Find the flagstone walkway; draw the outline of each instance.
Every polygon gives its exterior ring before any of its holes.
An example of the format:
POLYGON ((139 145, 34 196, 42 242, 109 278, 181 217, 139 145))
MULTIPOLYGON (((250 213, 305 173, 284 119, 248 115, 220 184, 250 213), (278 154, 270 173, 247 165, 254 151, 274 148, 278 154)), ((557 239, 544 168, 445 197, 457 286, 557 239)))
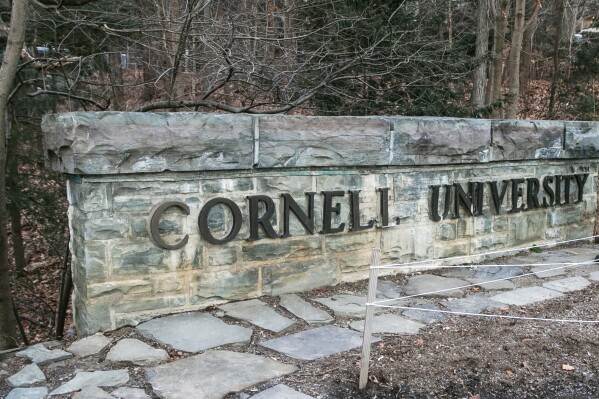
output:
MULTIPOLYGON (((313 397, 280 383, 282 376, 298 372, 303 361, 311 361, 340 352, 356 350, 361 346, 366 301, 364 292, 344 293, 321 298, 316 291, 302 296, 290 294, 275 298, 254 299, 226 304, 212 310, 172 315, 145 322, 123 333, 96 334, 67 345, 55 342, 34 345, 18 352, 0 357, 0 397, 10 399, 78 398, 83 399, 117 398, 126 399, 169 398, 221 398, 231 392, 239 392, 239 398, 272 399, 305 399, 313 397), (46 375, 57 370, 66 370, 58 382, 47 382, 46 375), (12 375, 6 371, 11 362, 23 362, 22 370, 12 375), (260 392, 247 390, 255 386, 264 387, 260 392), (131 376, 142 374, 133 385, 131 376), (255 349, 249 354, 250 344, 255 349)), ((441 322, 450 315, 427 310, 468 313, 496 313, 508 306, 533 306, 537 302, 558 298, 567 298, 568 293, 586 289, 599 279, 599 264, 590 264, 550 271, 557 266, 530 266, 445 269, 410 276, 403 287, 389 280, 380 280, 377 298, 395 306, 414 306, 420 309, 390 308, 376 308, 372 331, 383 336, 373 338, 371 342, 384 341, 384 334, 416 334, 428 324, 441 322), (393 300, 404 295, 416 295, 410 299, 393 300), (504 280, 517 275, 522 277, 504 280)), ((575 247, 558 249, 508 258, 510 265, 592 261, 599 253, 599 245, 589 244, 575 247)))

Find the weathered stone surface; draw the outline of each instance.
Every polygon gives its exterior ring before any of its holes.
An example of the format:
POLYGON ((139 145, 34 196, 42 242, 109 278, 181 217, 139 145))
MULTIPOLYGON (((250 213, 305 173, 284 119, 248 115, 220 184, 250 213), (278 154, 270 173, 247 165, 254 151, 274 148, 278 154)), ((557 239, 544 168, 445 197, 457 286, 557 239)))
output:
POLYGON ((87 337, 74 342, 66 350, 78 356, 83 357, 93 355, 98 353, 112 342, 112 339, 107 337, 100 333, 87 337))
POLYGON ((318 298, 314 300, 330 308, 336 316, 345 317, 364 317, 366 310, 366 300, 365 296, 360 296, 345 294, 341 294, 326 298, 318 298))
POLYGON ((488 298, 478 295, 472 295, 467 297, 451 300, 441 302, 441 305, 454 312, 469 313, 477 314, 487 310, 497 309, 503 306, 503 303, 498 302, 488 298))
POLYGON ((413 309, 408 309, 403 311, 402 315, 408 318, 421 323, 429 324, 443 320, 447 317, 444 313, 436 311, 432 311, 422 310, 420 309, 441 310, 438 306, 432 304, 428 304, 416 304, 413 309))
MULTIPOLYGON (((308 360, 313 360, 362 346, 362 335, 357 332, 335 326, 325 326, 258 343, 259 345, 284 354, 295 359, 308 360)), ((371 343, 380 341, 380 339, 372 337, 371 343)))
POLYGON ((40 387, 38 388, 15 388, 9 392, 5 399, 45 399, 48 393, 48 389, 44 387, 40 387))
POLYGON ((586 288, 591 284, 588 280, 583 277, 579 276, 572 277, 543 283, 543 287, 560 292, 565 293, 577 291, 582 290, 586 288))
POLYGON ((337 267, 335 259, 326 258, 315 258, 309 261, 305 261, 286 263, 279 263, 262 267, 262 294, 276 295, 289 293, 306 291, 337 283, 337 267))
POLYGON ((405 287, 405 291, 406 295, 414 295, 432 297, 459 297, 464 295, 464 292, 457 287, 467 286, 469 284, 465 281, 460 279, 440 277, 435 275, 424 274, 410 277, 405 287))
POLYGON ((565 154, 567 158, 595 158, 599 157, 599 125, 593 122, 575 121, 565 121, 565 154))
POLYGON ((145 343, 136 339, 125 338, 119 341, 116 345, 111 348, 106 357, 106 360, 115 363, 130 363, 142 366, 148 366, 157 364, 169 360, 169 356, 167 352, 162 349, 156 349, 145 343))
POLYGON ((491 141, 491 124, 489 120, 422 117, 396 117, 389 118, 393 125, 395 134, 392 165, 417 164, 433 164, 486 162, 490 160, 489 152, 491 141))
POLYGON ((219 309, 223 310, 228 316, 247 321, 259 327, 275 332, 279 332, 284 330, 294 324, 295 322, 281 315, 265 303, 256 299, 231 303, 219 306, 219 309))
POLYGON ((145 392, 144 390, 139 388, 124 387, 120 387, 115 390, 111 392, 111 395, 119 399, 152 399, 145 392))
POLYGON ((255 395, 251 396, 251 398, 256 399, 314 399, 313 397, 299 392, 283 384, 278 384, 255 395))
POLYGON ((114 399, 115 397, 102 389, 98 387, 94 386, 90 386, 84 388, 73 396, 73 399, 114 399))
POLYGON ((20 371, 7 379, 7 381, 11 386, 16 387, 28 387, 37 383, 46 381, 46 377, 42 371, 36 363, 34 363, 26 366, 20 371))
POLYGON ((39 365, 44 365, 49 363, 67 359, 73 356, 71 353, 60 350, 49 350, 42 344, 37 344, 17 353, 15 356, 29 359, 30 361, 39 365))
POLYGON ((387 165, 389 160, 389 151, 387 144, 389 133, 389 124, 383 118, 355 117, 339 117, 334 119, 323 117, 261 116, 259 121, 260 127, 260 167, 299 167, 364 165, 387 165))
POLYGON ((564 122, 556 121, 537 121, 515 120, 494 120, 492 123, 492 134, 493 140, 492 161, 532 159, 553 159, 562 157, 562 143, 564 131, 564 122))
POLYGON ((152 320, 141 324, 137 327, 137 331, 145 337, 170 346, 176 349, 188 352, 195 352, 223 345, 234 343, 244 343, 249 342, 252 334, 252 330, 239 326, 229 325, 214 317, 208 314, 196 312, 168 316, 152 320))
POLYGON ((478 268, 473 278, 479 280, 488 281, 511 278, 523 274, 523 269, 519 266, 487 266, 478 268))
POLYGON ((490 297, 491 300, 517 306, 524 306, 538 302, 563 296, 563 294, 556 291, 541 287, 526 287, 506 292, 490 297))
POLYGON ((50 396, 64 394, 80 390, 87 387, 114 387, 122 385, 129 381, 129 375, 127 370, 122 369, 120 370, 86 372, 78 372, 75 377, 50 393, 50 396))
POLYGON ((205 353, 152 368, 146 371, 146 380, 151 384, 154 391, 159 397, 173 399, 201 398, 206 399, 219 399, 228 393, 242 390, 273 378, 279 377, 293 372, 297 370, 296 366, 287 365, 261 356, 225 351, 207 351, 205 353))
POLYGON ((595 271, 595 272, 590 273, 589 279, 593 281, 599 281, 599 271, 595 271))
MULTIPOLYGON (((372 333, 377 334, 389 334, 408 335, 417 334, 421 328, 425 326, 424 324, 392 314, 385 314, 374 316, 372 322, 372 333)), ((350 327, 355 330, 362 332, 364 329, 365 320, 351 322, 350 327)))
POLYGON ((333 321, 333 317, 323 310, 315 307, 295 294, 280 295, 280 305, 293 314, 310 324, 319 324, 328 323, 333 321))
POLYGON ((57 115, 48 115, 43 119, 44 143, 47 156, 46 165, 56 171, 75 174, 112 174, 150 172, 237 169, 251 168, 253 161, 253 140, 252 117, 236 115, 189 113, 126 113, 122 112, 84 113, 73 112, 57 115))
POLYGON ((515 284, 508 280, 503 280, 495 281, 491 279, 487 280, 485 279, 481 279, 471 278, 466 280, 471 283, 476 285, 484 290, 506 290, 515 289, 515 284))
POLYGON ((381 280, 377 282, 377 296, 376 294, 377 299, 393 299, 401 297, 402 293, 400 288, 395 282, 381 280))
POLYGON ((564 275, 566 274, 564 267, 559 265, 546 265, 542 266, 538 266, 531 269, 535 276, 539 278, 546 278, 564 275))

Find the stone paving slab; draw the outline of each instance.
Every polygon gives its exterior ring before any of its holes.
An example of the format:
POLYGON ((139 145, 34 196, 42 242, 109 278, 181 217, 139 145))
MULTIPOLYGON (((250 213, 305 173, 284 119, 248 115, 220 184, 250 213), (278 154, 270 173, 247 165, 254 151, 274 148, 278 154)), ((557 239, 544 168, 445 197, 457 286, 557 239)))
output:
POLYGON ((333 317, 325 311, 314 306, 297 295, 295 294, 280 295, 280 305, 295 316, 302 319, 310 324, 325 324, 333 321, 333 317))
POLYGON ((505 292, 491 297, 490 299, 496 301, 511 305, 523 306, 546 300, 563 296, 562 293, 542 287, 533 286, 531 287, 527 287, 505 292))
POLYGON ((16 387, 28 387, 32 385, 46 381, 46 377, 42 371, 36 363, 32 363, 24 367, 22 370, 8 378, 7 381, 11 386, 16 387))
POLYGON ((516 286, 509 280, 501 280, 497 281, 481 279, 477 279, 471 278, 466 280, 471 283, 476 285, 482 289, 487 291, 490 290, 508 290, 515 289, 516 286))
POLYGON ((492 280, 510 278, 516 277, 523 274, 523 268, 518 266, 491 266, 489 267, 479 267, 476 272, 473 278, 481 280, 492 280))
POLYGON ((464 280, 460 279, 443 277, 429 274, 423 274, 410 277, 404 289, 407 296, 408 295, 420 295, 428 297, 460 297, 464 295, 463 291, 457 287, 465 286, 469 284, 464 280))
POLYGON ((377 291, 376 298, 381 299, 392 299, 397 298, 402 296, 401 289, 396 283, 389 281, 381 280, 377 282, 377 291))
POLYGON ((334 312, 335 316, 344 317, 365 317, 366 307, 366 296, 361 296, 345 294, 340 294, 330 297, 313 299, 316 301, 328 307, 334 312))
POLYGON ((280 332, 286 329, 295 323, 295 322, 279 314, 267 304, 257 299, 230 303, 217 307, 225 312, 228 316, 243 320, 262 328, 275 332, 280 332))
POLYGON ((505 305, 504 304, 488 298, 478 295, 472 295, 467 297, 441 302, 442 305, 451 311, 467 313, 475 313, 477 314, 487 310, 497 309, 505 305))
POLYGON ((559 276, 567 274, 564 268, 558 265, 547 265, 535 267, 531 269, 535 276, 539 278, 547 278, 559 276))
POLYGON ((129 381, 129 375, 126 369, 121 369, 119 370, 85 372, 78 372, 75 377, 50 393, 50 396, 74 392, 90 386, 97 387, 116 387, 124 384, 129 381))
MULTIPOLYGON (((325 326, 266 341, 260 342, 260 346, 279 352, 296 359, 307 360, 314 360, 337 353, 347 351, 362 346, 362 334, 354 331, 335 326, 325 326)), ((373 337, 371 343, 380 341, 380 339, 373 337)))
POLYGON ((189 399, 193 398, 212 399, 219 399, 230 392, 236 392, 278 377, 295 372, 298 368, 265 357, 249 354, 226 351, 207 351, 207 352, 148 369, 145 373, 146 380, 151 384, 156 394, 161 398, 176 399, 189 399))
MULTIPOLYGON (((416 309, 405 309, 402 314, 403 316, 413 320, 421 323, 428 324, 434 323, 442 320, 447 317, 444 313, 440 312, 436 312, 416 309)), ((414 305, 415 308, 419 308, 435 310, 441 310, 438 306, 431 304, 425 303, 423 304, 418 304, 414 305)))
POLYGON ((573 277, 563 279, 551 281, 543 284, 543 287, 560 292, 565 293, 577 291, 582 290, 586 288, 591 284, 588 280, 583 277, 577 276, 573 277))
POLYGON ((76 393, 73 397, 73 399, 115 399, 115 397, 102 389, 94 386, 83 388, 80 392, 76 393))
MULTIPOLYGON (((382 315, 374 316, 372 322, 372 334, 386 334, 409 335, 418 334, 420 329, 426 325, 394 314, 384 314, 382 315)), ((350 323, 350 328, 362 332, 364 329, 365 321, 361 320, 350 323)))
POLYGON ((274 386, 255 395, 251 396, 252 399, 314 399, 313 397, 302 393, 295 390, 283 384, 279 384, 274 386))
POLYGON ((157 364, 163 362, 168 361, 170 358, 166 350, 154 348, 147 344, 137 339, 126 338, 121 340, 111 348, 106 357, 107 361, 115 363, 129 363, 142 366, 148 366, 157 364))
POLYGON ((111 395, 119 399, 152 399, 145 392, 144 390, 139 388, 124 387, 120 387, 115 390, 111 392, 111 395))
POLYGON ((48 389, 44 387, 40 387, 36 388, 16 388, 10 391, 5 399, 44 399, 48 394, 48 389))
POLYGON ((451 278, 466 279, 471 278, 475 275, 475 270, 471 267, 459 267, 455 268, 451 268, 440 273, 443 277, 451 278))
POLYGON ((112 342, 112 339, 107 337, 100 333, 98 333, 93 335, 76 341, 71 344, 66 350, 78 356, 82 357, 89 356, 99 353, 101 351, 112 342))
POLYGON ((74 354, 61 350, 51 350, 47 349, 44 345, 40 343, 32 346, 22 351, 16 353, 16 356, 29 359, 30 361, 39 365, 43 365, 54 362, 71 358, 74 354))
POLYGON ((173 315, 155 319, 138 325, 136 329, 142 336, 170 346, 178 350, 189 352, 196 352, 228 344, 247 343, 251 340, 252 330, 244 327, 226 324, 221 320, 209 314, 200 312, 173 315))

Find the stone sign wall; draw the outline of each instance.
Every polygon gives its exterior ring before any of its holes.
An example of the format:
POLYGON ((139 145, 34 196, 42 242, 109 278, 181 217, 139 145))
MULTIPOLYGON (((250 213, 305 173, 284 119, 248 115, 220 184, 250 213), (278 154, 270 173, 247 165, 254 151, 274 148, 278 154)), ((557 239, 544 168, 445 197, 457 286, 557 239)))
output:
POLYGON ((230 300, 301 291, 367 277, 372 247, 381 246, 383 264, 471 254, 589 236, 593 234, 599 151, 599 124, 587 122, 507 121, 398 117, 307 117, 228 115, 193 113, 69 113, 47 116, 43 122, 48 168, 67 174, 76 327, 82 335, 136 323, 156 315, 194 309, 230 300))

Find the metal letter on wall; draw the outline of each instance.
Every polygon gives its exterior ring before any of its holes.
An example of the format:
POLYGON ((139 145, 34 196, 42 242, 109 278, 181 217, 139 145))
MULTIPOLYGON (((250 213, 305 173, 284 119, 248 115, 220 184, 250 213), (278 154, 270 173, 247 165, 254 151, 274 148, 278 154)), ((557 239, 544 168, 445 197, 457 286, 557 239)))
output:
POLYGON ((198 223, 201 236, 207 241, 212 244, 220 245, 229 242, 235 238, 241 229, 242 219, 242 215, 239 207, 231 200, 224 198, 213 198, 204 205, 200 212, 198 223), (208 217, 211 209, 218 204, 221 204, 228 207, 232 214, 232 225, 231 230, 228 235, 221 239, 214 237, 210 231, 208 224, 208 217))
POLYGON ((164 239, 160 236, 159 227, 160 219, 164 212, 170 208, 175 207, 180 209, 184 215, 190 215, 190 209, 188 205, 182 202, 176 201, 172 201, 163 203, 153 208, 150 214, 150 223, 149 227, 150 233, 150 237, 154 244, 161 248, 169 250, 176 250, 181 248, 187 244, 189 237, 187 234, 182 240, 174 244, 169 244, 163 240, 164 239))

